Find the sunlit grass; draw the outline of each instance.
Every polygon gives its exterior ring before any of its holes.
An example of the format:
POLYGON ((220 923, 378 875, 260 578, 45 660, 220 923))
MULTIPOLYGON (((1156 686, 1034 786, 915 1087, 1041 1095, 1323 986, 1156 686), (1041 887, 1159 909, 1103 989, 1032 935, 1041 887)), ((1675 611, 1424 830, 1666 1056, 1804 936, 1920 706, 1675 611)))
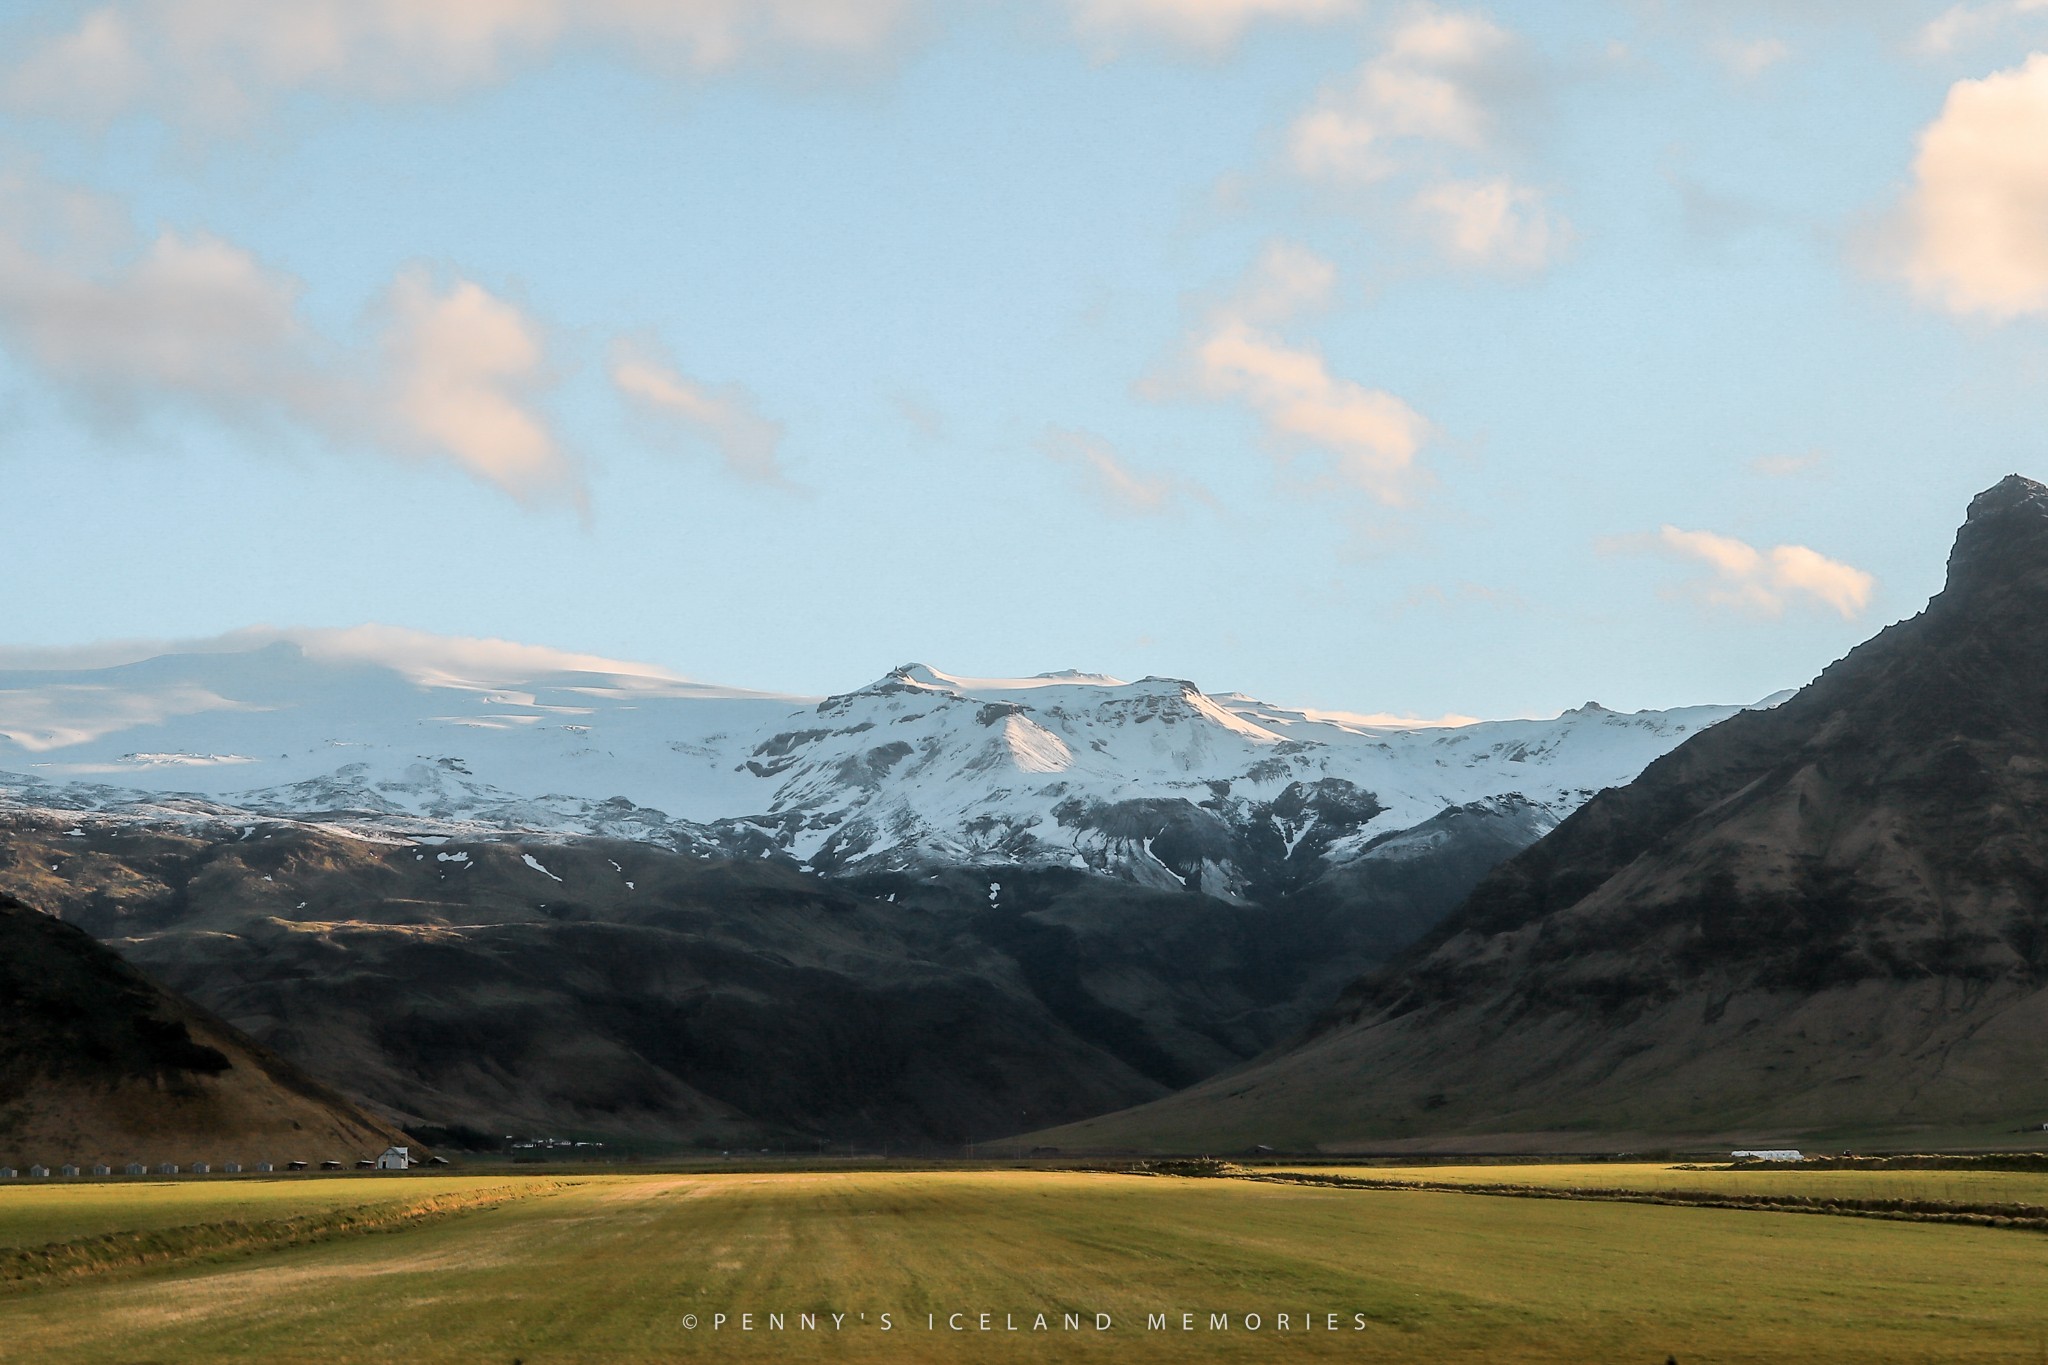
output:
MULTIPOLYGON (((2022 1232, 1735 1211, 1058 1172, 942 1171, 580 1177, 572 1188, 411 1228, 213 1264, 21 1291, 0 1299, 0 1360, 659 1361, 692 1358, 898 1360, 1131 1360, 1325 1358, 1383 1361, 2037 1361, 2048 1338, 2048 1239, 2022 1232), (846 1319, 805 1332, 797 1314, 837 1312, 846 1319), (1082 1331, 1057 1331, 1066 1312, 1082 1314, 1082 1331), (1209 1331, 1209 1313, 1231 1314, 1228 1332, 1209 1331), (1041 1311, 1054 1331, 1030 1331, 1041 1311)), ((185 1216, 215 1215, 183 1186, 130 1189, 137 1215, 155 1217, 175 1189, 185 1216)), ((1864 1180, 1949 1173, 1881 1172, 1850 1174, 1864 1180)), ((1606 1177, 1659 1168, 1579 1168, 1606 1177)))

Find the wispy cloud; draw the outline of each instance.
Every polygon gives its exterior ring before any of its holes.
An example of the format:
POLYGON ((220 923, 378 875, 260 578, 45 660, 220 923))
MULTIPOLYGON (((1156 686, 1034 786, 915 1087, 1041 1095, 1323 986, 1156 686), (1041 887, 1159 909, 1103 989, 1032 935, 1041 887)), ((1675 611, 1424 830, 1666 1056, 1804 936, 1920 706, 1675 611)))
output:
POLYGON ((1569 225, 1548 203, 1544 191, 1514 180, 1496 163, 1541 103, 1545 82, 1537 61, 1515 34, 1483 15, 1423 10, 1392 29, 1382 48, 1347 80, 1331 86, 1289 126, 1285 143, 1288 167, 1303 180, 1357 191, 1398 181, 1410 186, 1400 200, 1409 218, 1447 259, 1460 265, 1521 270, 1547 265, 1570 239, 1569 225))
POLYGON ((1106 440, 1085 431, 1052 427, 1040 443, 1041 450, 1053 461, 1074 466, 1081 472, 1084 485, 1108 510, 1127 515, 1160 515, 1182 510, 1191 502, 1213 507, 1220 506, 1212 493, 1199 482, 1173 474, 1136 469, 1123 460, 1106 440))
POLYGON ((1339 274, 1330 262, 1296 242, 1269 243, 1244 277, 1201 311, 1170 371, 1140 384, 1140 392, 1155 398, 1189 395, 1240 403, 1258 418, 1272 454, 1287 466, 1306 455, 1323 466, 1311 473, 1311 484, 1362 493, 1387 506, 1405 505, 1428 481, 1416 458, 1435 428, 1398 396, 1334 375, 1319 349, 1274 335, 1274 328, 1327 305, 1336 292, 1339 274))
POLYGON ((1852 620, 1867 608, 1876 580, 1870 574, 1804 546, 1790 544, 1761 549, 1736 538, 1705 531, 1683 529, 1667 524, 1653 537, 1631 537, 1607 543, 1608 550, 1631 551, 1652 550, 1707 569, 1708 574, 1683 586, 1679 591, 1708 605, 1777 618, 1795 603, 1824 607, 1852 620))
POLYGON ((1716 60, 1731 74, 1742 80, 1753 80, 1793 56, 1791 47, 1782 39, 1770 36, 1748 39, 1723 38, 1712 43, 1709 50, 1716 60))
POLYGON ((1416 455, 1432 431, 1431 424, 1399 397, 1332 375, 1320 353, 1310 348, 1290 345, 1257 331, 1242 320, 1230 319, 1217 326, 1196 349, 1197 382, 1210 396, 1240 399, 1259 416, 1273 442, 1283 451, 1311 450, 1330 458, 1336 480, 1392 506, 1410 502, 1418 481, 1416 455))
POLYGON ((441 459, 529 504, 584 498, 580 472, 538 406, 553 381, 539 324, 473 282, 408 269, 393 280, 377 311, 383 325, 374 343, 356 346, 322 334, 303 317, 298 279, 217 237, 166 230, 139 242, 110 205, 18 172, 0 180, 0 345, 65 389, 96 419, 127 423, 165 407, 195 409, 237 426, 298 429, 340 449, 374 449, 400 457, 441 459), (65 225, 84 219, 98 226, 94 234, 72 235, 65 225))
POLYGON ((1829 457, 1826 451, 1817 448, 1794 454, 1778 454, 1758 456, 1748 461, 1747 468, 1753 473, 1769 479, 1783 479, 1818 473, 1827 468, 1829 457))
POLYGON ((1538 191, 1503 178, 1475 182, 1446 182, 1427 188, 1412 201, 1415 214, 1427 224, 1445 256, 1475 265, 1515 270, 1537 269, 1553 260, 1570 233, 1563 220, 1550 209, 1538 191))
POLYGON ((243 125, 278 96, 303 90, 380 99, 438 96, 492 84, 571 45, 609 45, 656 67, 702 73, 792 52, 845 60, 870 55, 903 27, 918 0, 403 0, 117 0, 92 7, 71 27, 34 42, 17 37, 0 90, 15 107, 104 119, 142 107, 206 125, 243 125))
POLYGON ((1297 242, 1278 240, 1268 243, 1225 306, 1230 314, 1264 325, 1276 325, 1327 307, 1335 295, 1339 272, 1332 262, 1297 242))
POLYGON ((1114 53, 1118 44, 1133 38, 1149 38, 1211 53, 1230 48, 1255 24, 1271 21, 1320 23, 1352 17, 1363 10, 1363 0, 1066 0, 1078 35, 1104 55, 1114 53))
POLYGON ((1997 321, 2048 310, 2048 54, 2034 54, 2022 66, 1952 85, 1939 117, 1921 133, 1913 169, 1914 183, 1890 224, 1894 267, 1922 300, 1956 314, 1981 314, 1997 321))
POLYGON ((1955 5, 1924 25, 1916 36, 1913 48, 1924 57, 1943 57, 1990 37, 2027 16, 2048 14, 2048 0, 1993 0, 1992 3, 1955 5))
POLYGON ((729 473, 746 481, 793 489, 779 458, 785 433, 783 425, 764 416, 753 393, 739 384, 708 385, 686 376, 651 341, 622 339, 614 344, 610 360, 611 382, 630 408, 657 431, 704 442, 717 451, 729 473))

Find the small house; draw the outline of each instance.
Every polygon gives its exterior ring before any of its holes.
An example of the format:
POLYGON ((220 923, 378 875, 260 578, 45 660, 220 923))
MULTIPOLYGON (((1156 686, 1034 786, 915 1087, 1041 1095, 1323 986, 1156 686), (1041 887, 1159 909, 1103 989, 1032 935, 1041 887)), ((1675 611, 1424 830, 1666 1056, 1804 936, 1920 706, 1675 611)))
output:
POLYGON ((157 1170, 158 1175, 172 1176, 179 1174, 180 1168, 178 1164, 169 1162, 158 1165, 157 1170))
POLYGON ((46 1179, 51 1175, 50 1170, 45 1166, 38 1164, 29 1167, 29 1177, 37 1179, 46 1179))
POLYGON ((237 1174, 241 1173, 243 1169, 240 1163, 234 1162, 228 1162, 223 1165, 222 1169, 224 1173, 231 1174, 237 1174))
POLYGON ((343 1164, 340 1160, 332 1159, 327 1159, 320 1162, 320 1169, 324 1171, 338 1171, 343 1169, 343 1164))
POLYGON ((95 1163, 91 1169, 91 1173, 95 1176, 100 1177, 112 1175, 112 1169, 109 1165, 102 1163, 95 1163))
POLYGON ((274 1164, 268 1161, 262 1161, 257 1163, 254 1169, 260 1173, 272 1173, 274 1170, 274 1164))
POLYGON ((295 1160, 288 1163, 287 1169, 294 1172, 305 1171, 308 1169, 308 1163, 303 1160, 295 1160))
POLYGON ((195 1162, 190 1168, 191 1172, 195 1174, 205 1174, 210 1173, 210 1167, 208 1163, 204 1162, 195 1162))
POLYGON ((407 1170, 412 1163, 409 1146, 390 1146, 375 1160, 375 1168, 379 1170, 407 1170))
POLYGON ((146 1168, 142 1163, 136 1162, 131 1162, 125 1168, 125 1174, 131 1176, 141 1176, 147 1173, 146 1168))
POLYGON ((9 1167, 0 1167, 0 1179, 13 1179, 17 1178, 17 1172, 15 1168, 9 1167))
POLYGON ((59 1168, 59 1174, 66 1178, 77 1178, 80 1174, 80 1169, 77 1165, 67 1163, 59 1168))

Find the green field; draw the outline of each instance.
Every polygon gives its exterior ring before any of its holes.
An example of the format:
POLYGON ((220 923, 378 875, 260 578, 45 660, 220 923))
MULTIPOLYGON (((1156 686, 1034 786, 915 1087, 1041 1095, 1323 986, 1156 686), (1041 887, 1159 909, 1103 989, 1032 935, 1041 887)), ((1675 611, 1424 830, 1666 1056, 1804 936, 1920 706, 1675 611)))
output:
MULTIPOLYGON (((377 1231, 344 1230, 307 1245, 207 1248, 150 1266, 95 1260, 82 1272, 19 1278, 0 1288, 0 1361, 664 1361, 682 1359, 1557 1361, 2037 1361, 2048 1359, 2048 1239, 2034 1232, 1774 1213, 1071 1172, 953 1170, 511 1177, 150 1183, 0 1190, 0 1236, 78 1242, 112 1230, 315 1220, 350 1204, 378 1210, 434 1198, 474 1205, 377 1231)), ((1659 1167, 1469 1167, 1475 1178, 1614 1184, 1848 1177, 1871 1189, 1938 1198, 1957 1172, 1672 1172, 1659 1167)), ((1372 1176, 1443 1179, 1447 1168, 1374 1169, 1372 1176)), ((2044 1177, 2005 1176, 2038 1191, 2044 1177)))

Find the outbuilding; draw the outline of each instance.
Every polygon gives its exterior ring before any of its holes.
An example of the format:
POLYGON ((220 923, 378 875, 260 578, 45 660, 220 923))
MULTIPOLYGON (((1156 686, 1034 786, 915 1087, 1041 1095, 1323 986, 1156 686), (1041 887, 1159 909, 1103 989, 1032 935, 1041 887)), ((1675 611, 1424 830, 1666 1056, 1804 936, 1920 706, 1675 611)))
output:
POLYGON ((64 1177, 69 1178, 74 1178, 80 1175, 80 1168, 76 1165, 67 1163, 59 1168, 59 1174, 64 1177))
POLYGON ((1732 1151, 1731 1156, 1732 1161, 1797 1162, 1804 1160, 1803 1153, 1796 1149, 1747 1149, 1732 1151))
POLYGON ((159 1165, 157 1169, 157 1174, 168 1176, 177 1175, 180 1170, 179 1164, 166 1162, 159 1165))
POLYGON ((145 1166, 139 1162, 131 1162, 125 1168, 125 1174, 131 1176, 142 1176, 148 1173, 145 1166))
POLYGON ((0 1179, 16 1179, 18 1174, 15 1168, 9 1167, 0 1167, 0 1179))
POLYGON ((51 1174, 49 1168, 39 1164, 29 1167, 29 1177, 37 1179, 47 1179, 51 1174))
POLYGON ((228 1162, 223 1165, 222 1169, 224 1173, 233 1174, 237 1174, 241 1173, 243 1169, 240 1163, 234 1162, 228 1162))
POLYGON ((260 1173, 272 1173, 274 1170, 274 1164, 268 1161, 262 1161, 257 1163, 254 1169, 260 1173))
POLYGON ((91 1173, 95 1176, 108 1176, 112 1174, 112 1167, 103 1163, 95 1163, 91 1169, 91 1173))

